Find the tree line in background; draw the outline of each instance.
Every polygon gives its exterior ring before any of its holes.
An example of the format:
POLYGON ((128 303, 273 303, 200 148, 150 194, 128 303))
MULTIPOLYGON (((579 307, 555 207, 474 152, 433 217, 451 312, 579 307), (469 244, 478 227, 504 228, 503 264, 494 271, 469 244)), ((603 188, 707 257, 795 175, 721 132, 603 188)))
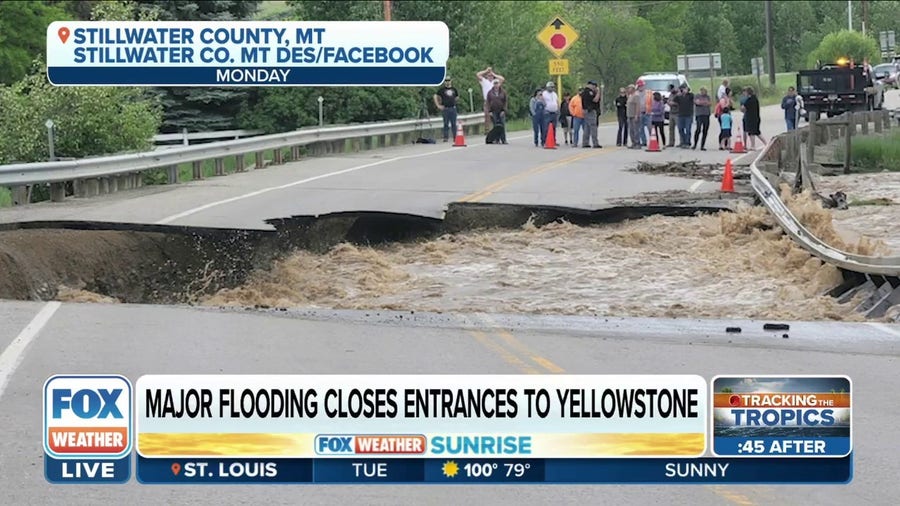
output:
MULTIPOLYGON (((261 129, 273 133, 318 124, 318 96, 324 97, 326 123, 341 124, 415 117, 424 108, 435 115, 431 96, 437 88, 57 88, 47 85, 40 59, 44 56, 46 25, 57 20, 228 20, 261 19, 336 21, 384 19, 382 0, 354 0, 335 2, 295 0, 280 2, 282 9, 272 11, 266 2, 252 1, 21 1, 0 3, 0 84, 0 116, 8 119, 0 127, 0 163, 43 160, 46 155, 46 117, 58 122, 58 154, 75 157, 146 148, 153 134, 161 132, 217 130, 235 128, 261 129)), ((487 1, 394 0, 392 20, 442 20, 451 28, 449 72, 460 92, 462 113, 469 110, 468 88, 473 89, 475 111, 481 111, 481 94, 474 73, 490 65, 507 78, 511 117, 525 117, 531 92, 548 81, 548 52, 534 36, 555 14, 564 17, 581 35, 567 55, 573 74, 563 77, 563 91, 571 91, 591 78, 604 83, 607 105, 618 89, 646 71, 674 71, 676 55, 713 52, 722 53, 722 75, 749 75, 751 58, 766 55, 765 12, 763 1, 487 1)), ((871 35, 894 28, 900 16, 900 1, 869 1, 866 10, 868 38, 847 31, 846 1, 773 1, 773 35, 778 73, 808 68, 817 57, 827 62, 832 56, 850 51, 854 57, 870 56, 877 60, 878 47, 871 35)), ((854 27, 859 30, 863 9, 854 6, 854 27)))

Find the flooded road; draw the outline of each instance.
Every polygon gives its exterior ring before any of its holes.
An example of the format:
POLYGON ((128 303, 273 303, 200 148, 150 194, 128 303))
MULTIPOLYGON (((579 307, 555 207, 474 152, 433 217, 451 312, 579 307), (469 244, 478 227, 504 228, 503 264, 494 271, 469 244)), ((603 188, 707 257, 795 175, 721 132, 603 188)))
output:
MULTIPOLYGON (((775 318, 806 320, 862 320, 850 304, 840 305, 823 293, 841 282, 839 271, 806 253, 780 231, 763 207, 747 208, 736 212, 685 218, 655 216, 614 225, 582 227, 560 222, 538 228, 528 224, 520 230, 492 231, 445 236, 429 241, 372 248, 341 244, 323 256, 301 250, 278 262, 270 271, 258 272, 241 288, 223 290, 201 302, 207 305, 410 310, 448 312, 540 313, 545 314, 684 317, 775 318)), ((830 214, 802 196, 793 198, 792 208, 804 222, 820 236, 841 242, 831 225, 830 214)), ((866 240, 843 247, 858 252, 886 251, 884 246, 866 240)))
POLYGON ((834 212, 834 223, 841 230, 880 238, 895 252, 900 251, 900 172, 879 172, 881 173, 858 174, 823 177, 816 177, 816 184, 822 194, 826 195, 838 191, 843 191, 847 194, 851 209, 834 212))

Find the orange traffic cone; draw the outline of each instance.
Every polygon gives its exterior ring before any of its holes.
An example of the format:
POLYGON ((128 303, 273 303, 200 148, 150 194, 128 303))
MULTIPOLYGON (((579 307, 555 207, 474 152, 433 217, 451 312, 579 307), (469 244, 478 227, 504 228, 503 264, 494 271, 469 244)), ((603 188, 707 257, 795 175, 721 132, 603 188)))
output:
POLYGON ((464 131, 462 123, 458 123, 457 131, 453 147, 465 147, 467 146, 465 142, 464 135, 464 131))
POLYGON ((546 136, 546 140, 544 148, 547 149, 558 149, 555 140, 555 129, 554 124, 552 121, 549 125, 548 130, 546 136))
POLYGON ((721 192, 734 192, 733 170, 732 165, 730 157, 726 162, 723 175, 722 181, 721 192))
POLYGON ((661 151, 656 132, 655 128, 651 128, 651 136, 650 141, 648 147, 646 151, 651 152, 659 152, 661 151))
POLYGON ((735 140, 731 151, 733 153, 746 153, 743 142, 740 128, 736 128, 737 135, 735 136, 735 140))

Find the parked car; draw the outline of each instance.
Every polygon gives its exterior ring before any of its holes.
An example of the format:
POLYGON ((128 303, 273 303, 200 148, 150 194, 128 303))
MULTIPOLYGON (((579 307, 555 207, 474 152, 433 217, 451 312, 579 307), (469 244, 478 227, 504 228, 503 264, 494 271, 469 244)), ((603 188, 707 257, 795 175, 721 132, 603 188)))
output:
POLYGON ((885 88, 891 87, 894 88, 900 88, 900 75, 900 65, 893 63, 886 63, 877 65, 873 69, 874 79, 881 82, 885 88))
MULTIPOLYGON (((647 89, 660 92, 663 100, 668 101, 669 95, 669 86, 672 85, 677 89, 682 85, 690 86, 685 76, 677 73, 645 73, 637 79, 643 81, 647 89)), ((669 120, 669 115, 670 109, 667 103, 665 109, 665 118, 669 120)))

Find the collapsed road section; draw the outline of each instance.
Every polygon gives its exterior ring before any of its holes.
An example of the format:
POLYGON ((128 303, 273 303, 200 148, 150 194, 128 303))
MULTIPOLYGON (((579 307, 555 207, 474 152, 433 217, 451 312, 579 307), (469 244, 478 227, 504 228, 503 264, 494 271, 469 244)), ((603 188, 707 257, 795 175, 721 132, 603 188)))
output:
MULTIPOLYGON (((783 318, 803 320, 852 320, 893 318, 897 308, 886 307, 877 314, 859 311, 865 301, 836 288, 863 284, 797 247, 773 222, 764 208, 750 206, 739 198, 702 205, 630 205, 592 211, 557 207, 492 204, 452 204, 443 219, 379 212, 350 212, 269 220, 275 231, 258 231, 76 222, 11 224, 0 227, 0 298, 165 304, 193 304, 217 307, 373 309, 397 309, 436 312, 480 312, 591 315, 743 318, 783 318)), ((852 248, 864 253, 874 246, 862 242, 852 248)))

